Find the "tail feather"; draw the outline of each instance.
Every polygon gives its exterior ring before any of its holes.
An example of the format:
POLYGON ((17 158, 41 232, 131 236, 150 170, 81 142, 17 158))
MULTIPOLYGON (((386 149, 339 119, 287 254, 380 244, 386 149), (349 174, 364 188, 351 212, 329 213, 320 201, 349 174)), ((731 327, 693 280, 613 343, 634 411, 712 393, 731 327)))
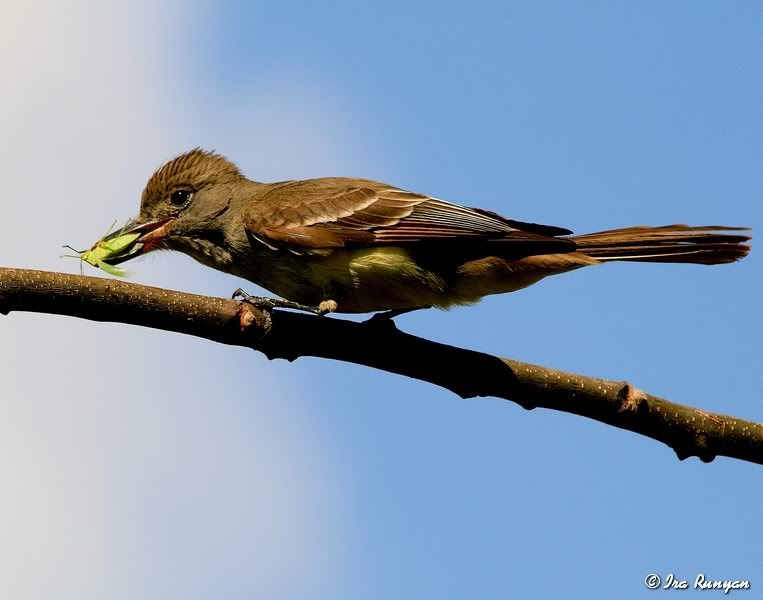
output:
POLYGON ((733 262, 742 258, 748 254, 750 247, 747 243, 752 237, 736 232, 749 230, 742 227, 669 225, 660 227, 639 226, 617 229, 570 237, 578 246, 578 251, 592 258, 603 261, 627 261, 675 263, 720 264, 733 262))

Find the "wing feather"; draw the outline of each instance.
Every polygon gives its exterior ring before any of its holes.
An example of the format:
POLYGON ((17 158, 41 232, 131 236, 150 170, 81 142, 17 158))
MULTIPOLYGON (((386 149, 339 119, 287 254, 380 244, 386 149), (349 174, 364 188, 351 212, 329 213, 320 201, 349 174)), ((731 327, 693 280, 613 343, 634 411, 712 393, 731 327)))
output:
POLYGON ((246 226, 254 236, 303 250, 381 244, 417 244, 433 241, 473 240, 511 242, 531 247, 539 253, 568 252, 576 248, 573 241, 553 237, 570 233, 567 229, 510 220, 490 211, 465 207, 424 195, 410 192, 370 180, 343 178, 326 178, 270 184, 264 193, 251 201, 245 217, 246 226))

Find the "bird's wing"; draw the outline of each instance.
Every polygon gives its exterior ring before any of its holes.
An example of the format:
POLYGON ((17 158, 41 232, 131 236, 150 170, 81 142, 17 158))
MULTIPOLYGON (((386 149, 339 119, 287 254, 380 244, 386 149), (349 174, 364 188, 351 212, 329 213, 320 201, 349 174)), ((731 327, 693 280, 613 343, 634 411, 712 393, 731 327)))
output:
POLYGON ((556 252, 568 252, 576 247, 573 241, 553 237, 572 233, 562 228, 510 220, 487 210, 463 207, 428 196, 410 192, 370 180, 343 178, 325 178, 272 184, 266 192, 251 203, 245 216, 245 224, 250 234, 264 243, 301 250, 393 244, 400 245, 420 244, 431 241, 493 241, 512 244, 512 251, 542 254, 556 252))

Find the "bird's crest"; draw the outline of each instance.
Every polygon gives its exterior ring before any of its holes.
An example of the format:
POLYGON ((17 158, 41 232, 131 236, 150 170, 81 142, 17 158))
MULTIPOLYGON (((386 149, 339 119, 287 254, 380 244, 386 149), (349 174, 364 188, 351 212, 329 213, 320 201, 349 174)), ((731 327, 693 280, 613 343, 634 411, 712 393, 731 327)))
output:
POLYGON ((212 151, 207 151, 200 148, 196 148, 178 156, 167 162, 154 172, 147 183, 142 195, 142 205, 155 198, 164 196, 176 187, 189 186, 198 189, 212 183, 223 183, 238 180, 244 176, 235 164, 223 156, 212 151))

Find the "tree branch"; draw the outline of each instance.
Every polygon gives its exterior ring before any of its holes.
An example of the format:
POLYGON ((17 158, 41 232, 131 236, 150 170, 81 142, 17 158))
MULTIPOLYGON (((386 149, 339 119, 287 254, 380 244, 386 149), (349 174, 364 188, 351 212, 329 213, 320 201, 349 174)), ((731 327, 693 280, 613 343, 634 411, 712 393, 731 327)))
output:
POLYGON ((672 448, 681 460, 694 455, 707 463, 720 455, 763 464, 763 424, 680 405, 643 392, 626 383, 587 377, 437 343, 401 332, 393 324, 357 323, 336 318, 277 311, 271 316, 239 302, 99 278, 31 270, 0 268, 0 312, 25 311, 73 316, 96 321, 119 322, 192 335, 225 344, 250 347, 263 352, 269 359, 284 358, 291 361, 301 356, 313 356, 360 364, 432 383, 452 391, 462 397, 492 396, 512 400, 527 409, 542 407, 579 415, 658 440, 672 448))

